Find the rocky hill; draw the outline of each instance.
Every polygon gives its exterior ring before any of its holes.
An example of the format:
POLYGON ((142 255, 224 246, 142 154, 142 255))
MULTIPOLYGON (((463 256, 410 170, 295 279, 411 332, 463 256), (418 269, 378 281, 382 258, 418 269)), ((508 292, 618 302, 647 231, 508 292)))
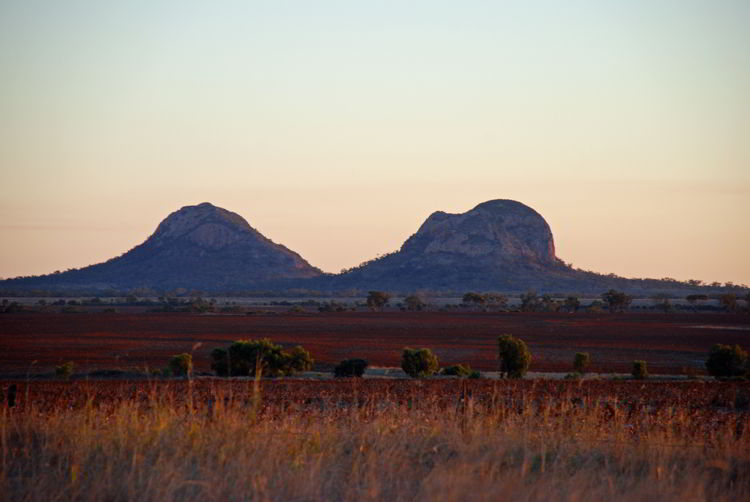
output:
POLYGON ((322 289, 335 290, 364 288, 406 292, 422 289, 460 293, 472 290, 479 291, 521 292, 533 289, 543 292, 599 293, 614 288, 635 292, 662 291, 688 289, 685 285, 650 279, 629 279, 574 269, 556 257, 554 241, 550 227, 542 216, 530 207, 514 200, 493 200, 482 203, 465 213, 453 214, 438 211, 430 215, 416 232, 396 252, 368 262, 337 276, 314 279, 322 289))
POLYGON ((156 230, 146 241, 120 256, 99 264, 58 274, 3 281, 3 290, 17 287, 62 290, 124 290, 132 288, 148 288, 156 290, 192 289, 215 291, 251 288, 281 280, 316 277, 321 274, 320 270, 312 266, 298 254, 279 244, 274 243, 249 225, 247 221, 237 214, 207 203, 194 206, 186 206, 171 214, 159 224, 156 230))
POLYGON ((36 290, 70 293, 86 293, 148 289, 157 293, 185 289, 217 294, 273 291, 285 294, 292 290, 330 293, 357 290, 361 293, 374 289, 403 293, 425 290, 462 294, 467 291, 497 291, 515 293, 534 289, 541 293, 599 293, 614 288, 634 293, 677 292, 697 289, 684 283, 649 279, 629 279, 573 269, 556 257, 553 235, 545 219, 530 207, 512 200, 491 200, 461 214, 434 212, 398 251, 363 264, 341 274, 324 274, 296 253, 266 238, 248 224, 241 216, 207 203, 184 207, 168 216, 145 242, 120 256, 103 263, 58 274, 0 281, 0 293, 36 290))

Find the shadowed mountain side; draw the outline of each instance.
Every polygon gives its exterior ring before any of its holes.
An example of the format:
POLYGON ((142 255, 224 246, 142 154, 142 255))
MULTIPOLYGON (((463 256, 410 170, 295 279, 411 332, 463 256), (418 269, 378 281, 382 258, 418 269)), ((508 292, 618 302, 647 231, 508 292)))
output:
POLYGON ((4 287, 47 288, 81 290, 144 288, 167 290, 181 288, 214 291, 237 289, 282 279, 315 277, 321 274, 298 254, 268 239, 253 228, 239 215, 207 203, 194 206, 186 206, 168 216, 147 240, 121 256, 102 263, 64 273, 4 281, 4 287))

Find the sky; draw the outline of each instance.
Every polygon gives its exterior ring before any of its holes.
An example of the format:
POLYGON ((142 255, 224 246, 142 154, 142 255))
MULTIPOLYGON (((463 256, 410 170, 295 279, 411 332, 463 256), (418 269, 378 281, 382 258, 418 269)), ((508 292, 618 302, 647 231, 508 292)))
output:
POLYGON ((291 248, 324 271, 335 272, 397 249, 434 210, 461 213, 488 199, 516 199, 539 211, 552 227, 558 257, 580 268, 630 277, 692 279, 750 284, 750 2, 745 0, 395 1, 109 0, 0 0, 0 277, 39 274, 96 263, 118 255, 145 240, 172 210, 206 201, 238 213, 266 236, 291 248))

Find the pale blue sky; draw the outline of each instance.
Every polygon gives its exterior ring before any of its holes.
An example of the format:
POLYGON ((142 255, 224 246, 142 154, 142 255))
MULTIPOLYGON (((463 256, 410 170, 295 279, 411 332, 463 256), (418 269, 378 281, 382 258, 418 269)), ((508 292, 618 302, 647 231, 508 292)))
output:
POLYGON ((529 204, 544 215, 552 227, 560 257, 580 267, 630 276, 693 278, 750 283, 750 224, 750 19, 750 1, 313 2, 309 1, 0 1, 0 277, 47 272, 104 260, 140 243, 168 213, 184 205, 208 201, 242 214, 255 227, 327 271, 337 271, 398 247, 432 211, 462 212, 489 198, 511 198, 529 204))

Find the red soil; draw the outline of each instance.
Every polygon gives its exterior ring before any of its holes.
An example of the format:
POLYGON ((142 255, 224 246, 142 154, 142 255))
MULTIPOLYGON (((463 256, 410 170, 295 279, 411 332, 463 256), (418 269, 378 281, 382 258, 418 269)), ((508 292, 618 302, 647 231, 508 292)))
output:
POLYGON ((238 339, 266 337, 286 346, 301 344, 313 354, 317 369, 328 369, 343 358, 363 357, 376 366, 399 366, 401 351, 405 346, 432 348, 442 364, 465 363, 484 371, 496 368, 496 340, 498 335, 508 332, 525 340, 533 353, 532 371, 570 371, 574 352, 582 351, 591 353, 592 371, 629 373, 633 359, 646 359, 651 373, 680 374, 687 366, 701 371, 707 352, 714 343, 738 344, 750 349, 750 316, 723 314, 654 314, 650 313, 588 314, 393 312, 380 313, 346 312, 326 314, 241 316, 149 313, 143 314, 118 314, 96 313, 64 314, 28 313, 0 315, 0 375, 46 372, 64 361, 75 361, 78 371, 93 369, 161 368, 171 355, 189 351, 196 342, 203 342, 194 354, 196 371, 210 371, 210 350, 238 339))

